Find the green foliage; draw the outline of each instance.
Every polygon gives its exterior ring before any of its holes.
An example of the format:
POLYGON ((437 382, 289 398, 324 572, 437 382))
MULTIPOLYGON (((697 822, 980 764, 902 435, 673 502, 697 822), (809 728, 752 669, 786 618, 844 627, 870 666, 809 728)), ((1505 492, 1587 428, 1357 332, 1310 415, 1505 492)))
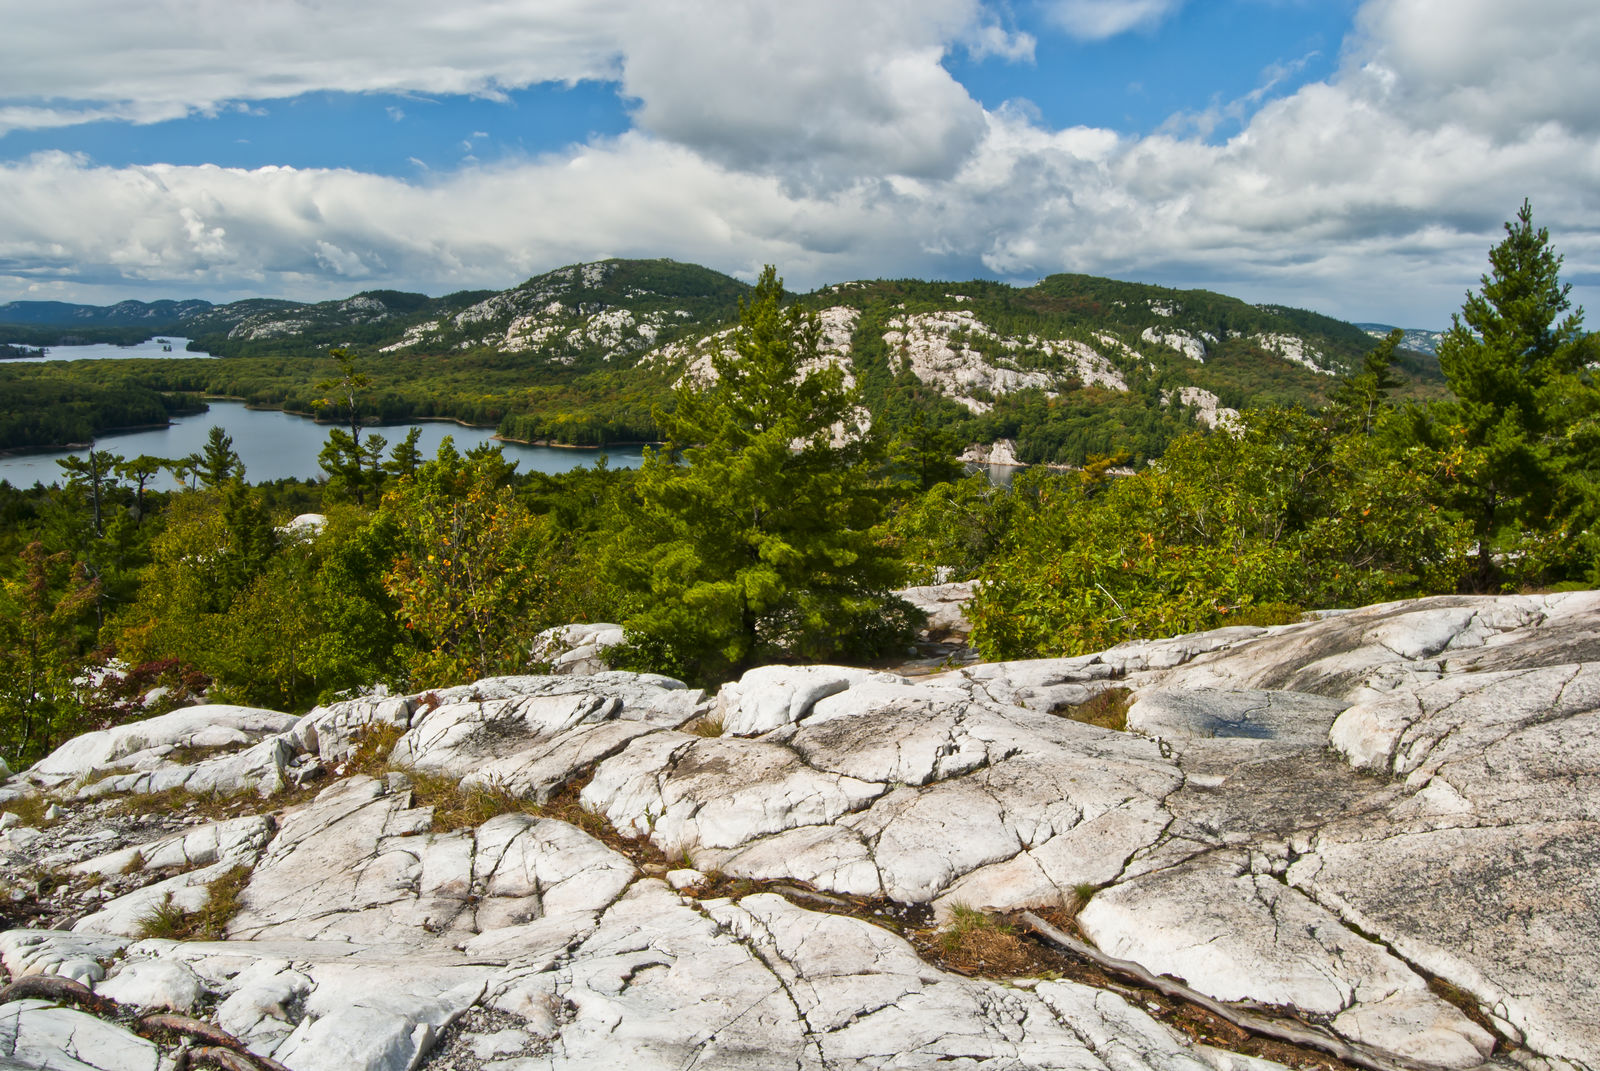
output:
POLYGON ((36 540, 21 550, 16 576, 0 580, 0 754, 20 767, 27 765, 82 728, 78 718, 73 679, 82 663, 89 618, 99 586, 66 551, 50 553, 36 540))
POLYGON ((69 364, 52 362, 40 365, 0 364, 0 450, 28 447, 63 446, 87 443, 105 432, 116 429, 167 424, 171 416, 204 409, 195 399, 164 391, 139 382, 120 368, 121 362, 73 362, 114 366, 95 370, 75 369, 69 364))
POLYGON ((971 579, 999 552, 1013 521, 1019 500, 1008 489, 995 487, 985 474, 976 474, 957 481, 937 484, 904 505, 891 520, 891 529, 909 583, 922 584, 971 579))
POLYGON ((384 499, 384 518, 396 527, 400 551, 382 581, 408 637, 406 674, 416 686, 443 686, 526 669, 532 637, 560 616, 558 560, 566 554, 562 542, 552 537, 553 527, 518 501, 509 483, 511 472, 496 449, 461 458, 447 436, 437 458, 384 499))
POLYGON ((980 573, 983 585, 974 607, 974 641, 988 658, 1010 658, 1085 653, 1128 640, 1217 627, 1266 602, 1318 606, 1362 603, 1452 588, 1464 567, 1464 527, 1430 501, 1438 473, 1428 468, 1425 451, 1386 455, 1370 435, 1334 435, 1318 420, 1300 410, 1249 411, 1235 432, 1187 436, 1175 442, 1161 461, 1136 475, 1102 483, 1076 475, 1026 474, 1012 492, 1023 497, 1003 551, 980 573))
POLYGON ((1356 431, 1371 435, 1386 397, 1403 382, 1393 371, 1392 367, 1396 348, 1404 336, 1403 330, 1396 328, 1363 358, 1360 369, 1341 379, 1331 395, 1328 410, 1328 422, 1338 431, 1356 431))
POLYGON ((1600 354, 1582 328, 1582 309, 1570 310, 1570 285, 1559 281, 1562 258, 1552 250, 1546 228, 1533 229, 1530 204, 1524 202, 1515 221, 1505 224, 1506 238, 1489 252, 1491 271, 1481 277, 1481 291, 1470 294, 1437 348, 1440 364, 1454 397, 1418 414, 1414 428, 1422 441, 1446 457, 1450 475, 1448 503, 1470 522, 1478 547, 1474 584, 1482 589, 1498 585, 1507 575, 1531 577, 1570 556, 1570 548, 1551 544, 1550 535, 1574 530, 1563 517, 1589 497, 1583 490, 1584 478, 1569 470, 1583 467, 1584 414, 1594 412, 1594 382, 1586 366, 1600 354))
POLYGON ((879 537, 880 494, 872 469, 882 446, 871 435, 845 435, 844 443, 833 442, 834 429, 848 426, 853 400, 838 368, 820 359, 820 323, 799 306, 783 307, 781 284, 770 267, 763 274, 728 345, 712 354, 715 383, 686 382, 676 393, 674 409, 657 414, 668 440, 666 448, 649 453, 636 482, 638 502, 611 564, 616 586, 630 597, 624 624, 633 640, 633 664, 658 668, 700 683, 723 680, 762 660, 871 656, 905 641, 906 613, 889 594, 899 570, 879 537))

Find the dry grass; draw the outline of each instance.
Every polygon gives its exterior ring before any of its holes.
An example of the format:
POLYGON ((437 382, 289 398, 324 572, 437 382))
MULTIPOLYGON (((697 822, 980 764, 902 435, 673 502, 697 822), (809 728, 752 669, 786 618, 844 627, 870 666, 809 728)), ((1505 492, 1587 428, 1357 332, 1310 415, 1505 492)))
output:
POLYGON ((171 815, 196 816, 213 820, 235 817, 258 810, 261 802, 259 795, 251 790, 232 794, 210 793, 194 793, 180 787, 152 793, 136 793, 126 796, 115 805, 114 813, 129 815, 171 815))
POLYGON ((465 787, 448 776, 406 769, 405 774, 411 781, 416 805, 433 807, 432 828, 434 832, 446 832, 467 828, 474 828, 499 815, 515 812, 537 815, 541 813, 537 804, 520 798, 504 786, 495 784, 465 787))
POLYGON ((387 761, 406 730, 400 726, 387 723, 369 724, 355 734, 355 747, 344 765, 346 775, 361 774, 379 776, 396 769, 387 761))
POLYGON ((1131 704, 1131 693, 1127 688, 1116 687, 1101 692, 1086 702, 1068 707, 1057 712, 1060 716, 1087 724, 1118 731, 1126 731, 1128 709, 1131 704))
POLYGON ((173 904, 170 893, 137 920, 138 937, 178 940, 220 940, 225 938, 227 925, 240 908, 240 898, 250 876, 250 868, 238 864, 207 884, 207 899, 197 911, 187 911, 173 904))
POLYGON ((0 808, 0 812, 7 812, 16 814, 24 825, 36 828, 41 828, 48 824, 44 814, 53 801, 42 795, 30 795, 8 801, 0 808))
POLYGON ((1024 940, 1013 925, 1004 919, 960 904, 953 906, 951 922, 938 933, 938 945, 945 965, 963 973, 991 976, 1012 976, 1032 972, 1039 958, 1037 946, 1024 940))
POLYGON ((700 737, 709 738, 719 737, 725 734, 725 724, 722 718, 709 715, 698 719, 685 728, 687 732, 700 737))

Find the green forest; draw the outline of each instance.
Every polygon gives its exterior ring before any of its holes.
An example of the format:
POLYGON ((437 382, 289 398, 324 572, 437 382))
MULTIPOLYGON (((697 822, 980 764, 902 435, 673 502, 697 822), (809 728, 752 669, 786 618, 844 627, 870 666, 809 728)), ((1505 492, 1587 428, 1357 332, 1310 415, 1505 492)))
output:
MULTIPOLYGON (((1436 390, 1398 366, 1396 335, 1376 345, 1351 337, 1347 372, 1306 392, 1257 384, 1239 421, 1208 432, 1180 410, 1147 404, 1162 387, 1160 369, 1120 398, 1022 392, 978 416, 906 380, 883 351, 882 320, 933 294, 910 282, 862 289, 853 385, 825 360, 815 302, 792 300, 772 269, 733 303, 738 324, 710 353, 711 378, 646 377, 581 362, 530 386, 514 360, 487 352, 376 361, 359 348, 310 357, 260 356, 112 368, 62 368, 41 379, 0 367, 6 422, 49 411, 67 437, 91 437, 102 410, 130 423, 159 417, 206 391, 323 413, 330 423, 321 480, 250 484, 222 428, 189 459, 126 458, 101 450, 68 464, 53 487, 0 487, 0 758, 26 765, 71 735, 205 698, 295 711, 374 684, 408 692, 528 670, 530 643, 541 628, 576 621, 619 621, 629 640, 613 661, 711 687, 765 662, 871 662, 903 654, 919 622, 895 589, 940 578, 980 580, 972 639, 986 659, 1073 655, 1132 639, 1240 623, 1283 624, 1313 610, 1435 593, 1549 589, 1600 582, 1600 389, 1593 372, 1600 355, 1560 277, 1561 258, 1525 203, 1440 346, 1436 390), (361 435, 362 418, 462 414, 537 439, 658 441, 638 471, 593 467, 557 477, 519 473, 494 448, 419 457, 413 437, 390 446, 361 435), (1034 467, 1001 489, 952 461, 961 444, 1014 434, 1031 459, 1073 461, 1076 471, 1034 467), (163 466, 180 474, 184 490, 157 493, 148 484, 163 466), (305 512, 325 514, 325 527, 287 525, 305 512)), ((1041 315, 1054 325, 1126 299, 1082 277, 1058 276, 1010 301, 1019 333, 1041 315)), ((1199 370, 1225 400, 1249 372, 1224 352, 1199 370)), ((1218 298, 1216 332, 1250 331, 1249 314, 1218 298)))

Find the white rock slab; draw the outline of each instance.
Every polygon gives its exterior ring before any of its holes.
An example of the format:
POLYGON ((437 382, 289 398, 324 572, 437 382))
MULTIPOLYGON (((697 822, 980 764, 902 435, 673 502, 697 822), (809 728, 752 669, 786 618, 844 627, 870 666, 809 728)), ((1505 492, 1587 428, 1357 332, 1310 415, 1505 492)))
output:
POLYGON ((669 854, 700 847, 729 848, 797 826, 830 823, 882 794, 887 786, 820 771, 806 765, 792 749, 764 741, 697 737, 674 733, 659 733, 634 741, 623 753, 602 763, 580 797, 585 807, 605 816, 615 826, 630 836, 645 836, 669 854))
POLYGON ((26 1000, 0 1005, 0 1063, 7 1067, 45 1069, 49 1071, 158 1071, 160 1060, 156 1046, 124 1029, 89 1014, 36 1000, 26 1000))
POLYGON ((119 955, 129 942, 116 936, 49 930, 16 929, 0 933, 0 962, 13 979, 36 975, 52 975, 70 978, 90 985, 106 976, 100 961, 119 955))
POLYGON ((1446 1069, 1476 1067, 1493 1048, 1493 1038, 1428 989, 1425 981, 1381 946, 1355 933, 1334 915, 1275 877, 1250 873, 1247 859, 1239 853, 1217 852, 1160 872, 1144 875, 1098 893, 1077 917, 1082 930, 1107 954, 1139 962, 1156 973, 1172 975, 1216 999, 1292 1006, 1310 1014, 1334 1017, 1333 1028, 1394 1051, 1397 1044, 1409 1045, 1411 1054, 1446 1069), (1345 1025, 1338 1018, 1354 1006, 1363 1009, 1345 1025))
POLYGON ((186 1014, 193 1010, 207 994, 207 987, 198 975, 184 963, 165 959, 140 959, 126 961, 108 978, 95 986, 96 993, 121 1003, 148 1009, 164 1009, 186 1014))
POLYGON ((189 868, 205 866, 224 861, 252 866, 272 836, 272 823, 266 816, 252 815, 205 825, 147 843, 128 847, 74 864, 68 869, 75 874, 98 874, 106 877, 123 873, 131 866, 154 870, 171 867, 189 868))
POLYGON ((894 675, 844 667, 820 665, 794 666, 775 665, 748 670, 739 680, 722 685, 714 701, 713 716, 721 719, 725 733, 736 736, 760 734, 803 719, 818 701, 865 682, 899 683, 894 675))
POLYGON ((112 766, 135 767, 143 756, 179 747, 202 748, 241 748, 294 727, 296 717, 264 709, 225 705, 201 705, 75 737, 35 764, 27 774, 47 784, 60 784, 112 766))

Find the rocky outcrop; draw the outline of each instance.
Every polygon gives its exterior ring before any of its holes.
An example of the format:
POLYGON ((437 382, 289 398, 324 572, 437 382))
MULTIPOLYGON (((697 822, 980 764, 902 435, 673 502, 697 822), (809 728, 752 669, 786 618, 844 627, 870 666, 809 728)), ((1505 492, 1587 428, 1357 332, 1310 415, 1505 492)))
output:
MULTIPOLYGON (((349 700, 292 720, 216 710, 231 741, 209 757, 158 752, 198 733, 199 714, 73 745, 9 786, 59 794, 58 817, 5 830, 0 874, 27 903, 36 927, 0 933, 0 960, 9 975, 62 974, 136 1007, 186 1007, 291 1068, 432 1068, 642 1066, 846 1068, 919 1066, 1228 1069, 1278 1066, 1209 1048, 1149 1014, 1159 1006, 1069 980, 967 978, 928 961, 918 923, 1031 907, 1069 917, 1101 949, 1223 1001, 1288 1008, 1381 1067, 1599 1069, 1600 1033, 1600 594, 1434 599, 1377 606, 1268 629, 1245 626, 1128 645, 1079 658, 976 665, 920 679, 837 667, 763 667, 709 696, 663 678, 622 673, 504 678, 434 693, 349 700), (286 756, 280 781, 252 785, 280 795, 222 822, 126 812, 123 793, 92 790, 118 777, 234 760, 263 748, 286 756), (224 941, 159 940, 146 936, 154 909, 199 910, 219 871, 248 867, 224 941), (440 825, 446 804, 422 791, 439 776, 500 800, 497 816, 440 825), (394 739, 389 771, 354 772, 357 741, 394 739), (78 788, 74 772, 129 761, 138 767, 78 788), (24 875, 62 874, 42 898, 24 875)), ((121 1029, 29 998, 0 1006, 0 1055, 49 1052, 65 1067, 73 1030, 121 1029)), ((127 1067, 149 1057, 128 1035, 127 1067)))
MULTIPOLYGON (((887 321, 883 341, 901 368, 909 369, 918 379, 977 413, 987 412, 993 396, 1037 388, 1053 395, 1068 380, 1113 391, 1127 391, 1126 379, 1115 364, 1090 344, 1069 339, 1042 339, 1036 336, 1012 337, 999 335, 969 311, 957 310, 903 315, 887 321), (1061 368, 1062 372, 1046 371, 1042 367, 1061 368)), ((1125 352, 1128 348, 1118 341, 1106 347, 1112 352, 1125 352)))

